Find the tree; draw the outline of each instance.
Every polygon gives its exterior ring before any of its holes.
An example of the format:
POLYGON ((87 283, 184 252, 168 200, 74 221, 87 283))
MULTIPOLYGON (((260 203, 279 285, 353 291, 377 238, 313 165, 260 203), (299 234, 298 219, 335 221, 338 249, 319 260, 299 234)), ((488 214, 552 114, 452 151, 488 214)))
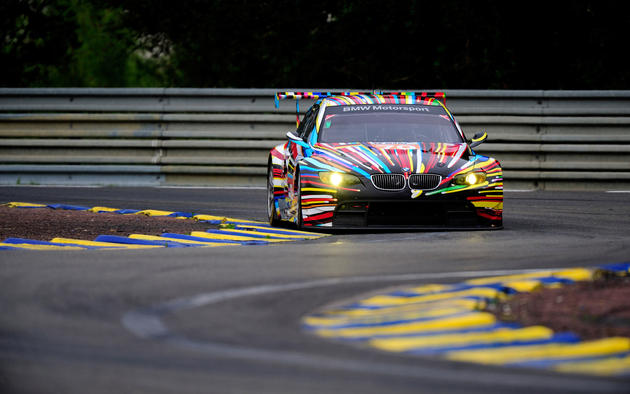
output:
POLYGON ((159 60, 153 59, 142 44, 149 44, 141 39, 139 33, 125 26, 124 9, 120 7, 103 7, 98 1, 78 0, 9 0, 0 5, 1 20, 7 31, 0 59, 6 71, 0 74, 1 86, 84 86, 88 87, 145 86, 154 86, 168 83, 159 60))
POLYGON ((0 20, 7 31, 0 56, 5 72, 0 73, 0 86, 133 86, 325 88, 396 89, 491 88, 522 89, 630 89, 630 70, 621 60, 619 46, 628 35, 625 28, 630 3, 623 1, 596 2, 589 0, 551 2, 535 1, 517 4, 495 0, 429 2, 416 0, 389 2, 370 0, 321 0, 317 2, 302 0, 181 0, 5 0, 0 6, 0 20))

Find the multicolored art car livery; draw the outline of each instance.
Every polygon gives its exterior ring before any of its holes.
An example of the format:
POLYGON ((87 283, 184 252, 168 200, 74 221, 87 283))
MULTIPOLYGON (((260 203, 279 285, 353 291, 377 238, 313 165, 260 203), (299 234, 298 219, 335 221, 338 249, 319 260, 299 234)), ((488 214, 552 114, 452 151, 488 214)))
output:
POLYGON ((287 133, 288 141, 271 149, 268 164, 268 214, 271 225, 286 221, 305 228, 415 228, 438 229, 502 229, 503 189, 502 169, 496 159, 476 154, 472 148, 486 140, 486 133, 479 133, 469 141, 444 104, 444 93, 421 93, 401 92, 374 94, 351 92, 282 92, 276 94, 276 103, 284 99, 316 99, 315 103, 298 123, 296 130, 287 133))

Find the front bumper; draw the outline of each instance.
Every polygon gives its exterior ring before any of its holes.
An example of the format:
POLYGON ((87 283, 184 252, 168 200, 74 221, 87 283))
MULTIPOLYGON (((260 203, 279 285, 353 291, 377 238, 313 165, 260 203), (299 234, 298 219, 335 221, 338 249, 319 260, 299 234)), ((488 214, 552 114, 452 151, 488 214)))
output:
POLYGON ((495 229, 502 228, 502 220, 491 220, 478 214, 478 209, 469 201, 465 199, 453 198, 443 199, 399 200, 356 200, 349 202, 341 202, 334 210, 332 221, 332 227, 337 228, 414 228, 437 229, 495 229))
POLYGON ((485 188, 473 189, 460 192, 428 195, 424 193, 413 198, 409 188, 399 191, 385 191, 363 186, 360 191, 337 190, 334 209, 319 220, 306 220, 305 225, 312 228, 355 229, 407 229, 450 230, 502 229, 502 205, 503 201, 502 190, 492 189, 491 197, 485 188))

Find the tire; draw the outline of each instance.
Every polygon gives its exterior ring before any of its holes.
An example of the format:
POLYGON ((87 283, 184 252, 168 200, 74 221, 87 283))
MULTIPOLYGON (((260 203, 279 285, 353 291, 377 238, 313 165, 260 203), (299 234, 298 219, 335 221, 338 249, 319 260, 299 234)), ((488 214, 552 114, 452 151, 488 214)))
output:
POLYGON ((299 169, 296 172, 296 178, 297 200, 298 200, 297 207, 297 219, 296 226, 298 230, 302 229, 303 227, 303 219, 301 201, 302 203, 301 194, 301 178, 300 174, 299 169))
POLYGON ((274 188, 274 184, 273 167, 270 161, 268 165, 267 174, 267 205, 268 221, 271 226, 279 226, 281 222, 275 206, 274 188))

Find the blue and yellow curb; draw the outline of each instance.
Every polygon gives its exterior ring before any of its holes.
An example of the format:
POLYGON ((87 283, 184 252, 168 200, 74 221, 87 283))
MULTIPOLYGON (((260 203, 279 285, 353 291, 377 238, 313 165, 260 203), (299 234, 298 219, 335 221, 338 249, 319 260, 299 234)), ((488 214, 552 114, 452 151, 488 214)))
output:
POLYGON ((333 340, 358 343, 383 351, 422 356, 435 356, 451 360, 485 364, 549 369, 562 372, 602 375, 630 375, 630 338, 616 337, 584 341, 571 332, 556 332, 544 326, 524 327, 516 323, 501 322, 491 313, 484 311, 487 305, 504 300, 515 294, 595 279, 603 275, 630 276, 630 262, 593 268, 576 268, 560 270, 545 270, 524 274, 474 279, 456 284, 430 284, 374 295, 346 305, 326 309, 302 318, 303 328, 318 336, 333 340))
POLYGON ((171 217, 187 220, 194 220, 214 225, 219 225, 220 229, 210 229, 206 231, 194 231, 189 234, 163 233, 158 236, 142 234, 132 234, 127 237, 112 235, 100 235, 93 240, 70 239, 58 237, 48 241, 44 241, 19 238, 8 238, 0 243, 0 250, 20 249, 39 250, 75 250, 98 249, 138 249, 157 248, 212 247, 235 245, 267 245, 273 243, 318 239, 329 235, 325 234, 286 229, 274 228, 263 222, 211 215, 176 212, 149 209, 145 210, 121 209, 97 206, 89 207, 59 204, 38 204, 19 202, 10 202, 2 205, 14 208, 34 209, 39 208, 88 211, 96 213, 115 213, 125 215, 139 215, 171 217))

